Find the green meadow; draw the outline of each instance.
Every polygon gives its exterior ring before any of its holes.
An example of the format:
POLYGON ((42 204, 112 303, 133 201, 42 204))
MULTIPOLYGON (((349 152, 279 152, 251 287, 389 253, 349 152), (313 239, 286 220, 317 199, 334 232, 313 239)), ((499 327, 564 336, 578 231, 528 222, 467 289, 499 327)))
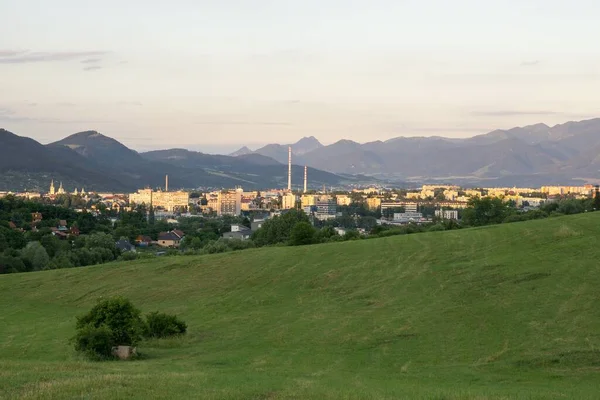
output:
POLYGON ((299 247, 273 247, 209 256, 160 258, 90 267, 0 276, 0 399, 596 399, 600 398, 600 212, 581 215, 471 229, 299 247), (75 331, 75 317, 90 309, 100 297, 125 295, 144 312, 157 310, 175 313, 188 323, 188 334, 184 337, 143 342, 138 348, 142 358, 134 361, 89 362, 77 354, 69 342, 75 331))

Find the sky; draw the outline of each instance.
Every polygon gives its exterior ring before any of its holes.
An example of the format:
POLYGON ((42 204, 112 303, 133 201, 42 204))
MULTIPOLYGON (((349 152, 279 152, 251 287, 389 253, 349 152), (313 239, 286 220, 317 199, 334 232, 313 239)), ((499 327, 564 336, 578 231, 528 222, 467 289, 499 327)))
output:
POLYGON ((426 136, 467 137, 497 129, 543 122, 549 125, 600 116, 600 46, 600 3, 596 0, 514 0, 492 1, 466 0, 116 0, 0 0, 0 127, 46 144, 83 130, 97 130, 137 150, 180 147, 209 152, 230 152, 243 145, 255 148, 268 143, 292 143, 304 136, 314 136, 327 145, 343 138, 365 142, 403 136, 426 136))

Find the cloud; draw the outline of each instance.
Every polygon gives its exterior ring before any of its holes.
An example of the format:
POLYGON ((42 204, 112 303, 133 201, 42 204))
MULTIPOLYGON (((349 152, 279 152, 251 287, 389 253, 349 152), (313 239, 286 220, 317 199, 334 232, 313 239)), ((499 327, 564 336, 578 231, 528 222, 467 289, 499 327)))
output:
POLYGON ((527 111, 515 110, 499 110, 495 111, 475 111, 470 113, 470 115, 478 117, 481 116, 491 117, 500 116, 502 117, 507 116, 540 116, 557 115, 561 115, 561 112, 544 110, 531 110, 527 111))
POLYGON ((140 106, 144 105, 140 102, 136 101, 120 101, 116 103, 117 105, 126 106, 140 106))
POLYGON ((201 125, 236 125, 257 126, 292 126, 293 124, 287 122, 267 121, 203 121, 199 122, 196 122, 196 124, 201 125))
POLYGON ((76 104, 68 102, 59 102, 55 104, 62 107, 75 107, 76 105, 76 104))
POLYGON ((92 71, 102 69, 102 66, 97 66, 98 65, 94 66, 88 66, 83 68, 84 71, 92 71))
POLYGON ((88 58, 90 59, 85 59, 81 61, 81 63, 86 64, 97 63, 103 61, 99 58, 88 58))
POLYGON ((28 117, 18 116, 12 109, 6 108, 0 108, 0 121, 5 122, 19 123, 26 122, 48 123, 53 124, 101 124, 106 123, 110 124, 113 121, 99 120, 72 120, 66 119, 66 120, 54 118, 34 117, 28 117))
POLYGON ((531 60, 529 61, 525 61, 521 62, 520 66, 525 67, 537 66, 538 65, 541 63, 539 60, 531 60))
POLYGON ((85 51, 63 52, 36 52, 24 51, 20 52, 7 50, 0 50, 0 64, 18 64, 42 62, 65 61, 76 60, 82 58, 96 57, 108 54, 106 51, 85 51))
POLYGON ((5 50, 0 50, 0 57, 8 57, 17 55, 25 53, 25 51, 21 51, 5 50))

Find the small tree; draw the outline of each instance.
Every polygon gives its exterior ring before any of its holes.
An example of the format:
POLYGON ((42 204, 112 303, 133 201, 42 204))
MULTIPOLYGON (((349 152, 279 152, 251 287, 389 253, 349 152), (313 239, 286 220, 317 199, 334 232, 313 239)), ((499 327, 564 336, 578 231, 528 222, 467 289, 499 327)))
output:
POLYGON ((78 331, 76 338, 76 349, 80 351, 86 351, 86 341, 80 338, 87 338, 87 335, 82 336, 83 333, 96 335, 95 329, 103 328, 103 333, 106 327, 110 332, 110 347, 119 346, 135 346, 141 341, 144 330, 144 323, 141 317, 141 311, 135 307, 129 300, 123 297, 117 297, 109 299, 101 300, 87 313, 77 318, 77 322, 76 326, 78 331))
POLYGON ((315 242, 315 237, 316 231, 314 227, 310 223, 306 222, 297 222, 293 227, 291 231, 290 238, 290 244, 293 246, 309 245, 315 242))
POLYGON ((187 330, 187 324, 173 315, 165 314, 167 313, 152 312, 147 315, 146 320, 146 330, 145 334, 147 337, 160 338, 185 334, 187 330))

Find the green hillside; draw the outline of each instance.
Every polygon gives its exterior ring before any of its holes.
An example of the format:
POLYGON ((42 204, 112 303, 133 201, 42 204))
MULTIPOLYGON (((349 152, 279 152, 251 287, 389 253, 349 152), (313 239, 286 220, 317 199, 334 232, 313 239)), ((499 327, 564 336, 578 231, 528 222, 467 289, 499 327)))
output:
POLYGON ((106 399, 130 398, 233 399, 576 399, 599 398, 600 366, 600 242, 600 213, 467 230, 432 233, 303 247, 280 247, 201 257, 178 257, 74 269, 0 276, 0 398, 52 399, 73 398, 106 399), (75 316, 89 309, 99 297, 120 294, 131 298, 144 312, 160 309, 178 314, 190 325, 187 337, 146 343, 139 347, 145 358, 139 361, 91 363, 79 358, 67 341, 74 333, 75 316))

